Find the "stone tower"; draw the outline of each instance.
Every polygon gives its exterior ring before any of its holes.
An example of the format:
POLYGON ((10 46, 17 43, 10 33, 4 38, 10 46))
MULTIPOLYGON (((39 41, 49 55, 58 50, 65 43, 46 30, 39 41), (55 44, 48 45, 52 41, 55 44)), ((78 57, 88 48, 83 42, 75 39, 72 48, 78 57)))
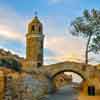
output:
POLYGON ((30 23, 29 22, 28 29, 28 33, 26 35, 26 57, 27 61, 31 64, 30 65, 37 67, 38 67, 42 66, 43 62, 43 43, 44 37, 42 28, 42 24, 36 15, 30 23))

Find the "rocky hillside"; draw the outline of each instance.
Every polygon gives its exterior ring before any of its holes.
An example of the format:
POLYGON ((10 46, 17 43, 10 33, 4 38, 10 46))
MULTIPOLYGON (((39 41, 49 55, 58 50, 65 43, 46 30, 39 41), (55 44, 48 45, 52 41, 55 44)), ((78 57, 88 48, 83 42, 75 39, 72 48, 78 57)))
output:
POLYGON ((0 49, 0 67, 4 67, 12 69, 18 71, 20 71, 21 67, 21 65, 20 61, 24 59, 25 58, 22 58, 17 55, 13 54, 9 51, 6 51, 2 49, 0 49))
POLYGON ((22 57, 17 56, 19 55, 14 54, 9 51, 3 50, 5 49, 0 49, 0 58, 12 58, 16 60, 21 60, 25 58, 22 57))

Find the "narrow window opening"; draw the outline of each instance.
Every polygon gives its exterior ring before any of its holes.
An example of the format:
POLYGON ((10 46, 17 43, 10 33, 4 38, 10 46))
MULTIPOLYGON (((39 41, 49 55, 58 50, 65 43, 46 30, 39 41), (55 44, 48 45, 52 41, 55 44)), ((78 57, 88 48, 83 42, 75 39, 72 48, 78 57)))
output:
POLYGON ((34 25, 33 27, 32 25, 32 31, 36 30, 35 29, 34 25))

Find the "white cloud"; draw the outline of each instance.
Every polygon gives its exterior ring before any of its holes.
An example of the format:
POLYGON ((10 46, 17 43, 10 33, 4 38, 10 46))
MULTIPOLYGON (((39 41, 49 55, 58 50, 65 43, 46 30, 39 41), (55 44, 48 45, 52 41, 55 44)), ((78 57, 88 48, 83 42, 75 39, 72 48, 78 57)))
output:
MULTIPOLYGON (((85 51, 86 41, 87 43, 86 39, 79 37, 75 37, 70 34, 69 29, 67 26, 67 24, 65 24, 62 22, 60 21, 62 20, 57 17, 56 19, 56 16, 48 16, 50 17, 43 18, 44 31, 45 37, 45 43, 44 41, 45 48, 47 48, 51 51, 52 51, 53 54, 56 54, 54 55, 50 55, 52 56, 45 55, 45 64, 55 63, 63 61, 69 61, 67 60, 73 61, 84 62, 85 56, 84 57, 85 53, 85 51)), ((93 59, 88 63, 95 64, 96 64, 100 62, 99 59, 98 61, 100 55, 96 55, 92 53, 89 54, 89 59, 93 59)))
POLYGON ((9 40, 17 41, 22 43, 24 39, 24 33, 23 35, 25 25, 25 21, 24 20, 21 16, 16 13, 17 12, 8 7, 2 6, 1 5, 0 12, 0 37, 2 37, 9 40))
POLYGON ((6 38, 13 40, 18 40, 22 41, 23 39, 22 40, 22 35, 17 32, 10 27, 3 25, 5 26, 1 25, 0 26, 0 36, 6 38))
POLYGON ((25 17, 23 17, 16 12, 16 10, 13 10, 15 9, 8 7, 10 6, 4 5, 0 5, 0 48, 8 49, 9 50, 13 52, 13 53, 17 52, 16 53, 21 55, 19 56, 25 56, 25 37, 26 31, 25 33, 26 29, 26 25, 27 21, 25 17))
POLYGON ((50 16, 43 19, 44 23, 43 21, 44 28, 45 40, 44 44, 45 48, 47 48, 53 52, 53 54, 54 54, 56 55, 48 56, 46 54, 45 59, 45 64, 55 63, 58 62, 70 60, 73 61, 80 61, 80 62, 84 61, 84 55, 85 41, 79 37, 78 39, 78 37, 74 37, 71 35, 70 34, 69 30, 67 26, 67 24, 63 23, 66 21, 62 22, 59 22, 59 20, 62 20, 58 18, 58 19, 54 16, 50 17, 52 16, 50 16))
POLYGON ((52 56, 48 58, 47 56, 46 59, 55 60, 56 62, 65 61, 69 61, 67 60, 72 61, 80 61, 80 62, 84 61, 84 48, 85 42, 82 40, 78 38, 77 39, 72 37, 67 37, 67 38, 63 36, 62 37, 60 36, 56 37, 51 37, 47 38, 46 45, 45 43, 46 48, 50 48, 54 53, 56 53, 57 56, 52 56))

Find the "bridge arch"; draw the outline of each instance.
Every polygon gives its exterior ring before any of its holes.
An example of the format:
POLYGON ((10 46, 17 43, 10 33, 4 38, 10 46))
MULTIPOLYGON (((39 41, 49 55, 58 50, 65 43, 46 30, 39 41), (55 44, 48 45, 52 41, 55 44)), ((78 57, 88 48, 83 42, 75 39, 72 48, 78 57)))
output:
MULTIPOLYGON (((52 73, 51 74, 49 73, 49 78, 48 79, 49 81, 48 82, 49 83, 49 93, 54 93, 56 91, 56 86, 55 86, 54 79, 58 75, 64 72, 72 72, 75 73, 80 76, 83 79, 82 82, 86 81, 87 79, 83 73, 77 71, 77 70, 73 70, 73 69, 67 69, 67 68, 66 69, 61 69, 57 71, 54 71, 54 73, 52 73)), ((53 70, 52 71, 53 71, 53 70)))
POLYGON ((64 72, 72 72, 78 75, 85 81, 86 79, 83 74, 80 73, 74 70, 70 69, 71 70, 67 69, 69 70, 66 69, 64 70, 62 70, 57 72, 52 76, 52 80, 58 75, 64 72))
POLYGON ((58 74, 62 72, 63 72, 67 71, 68 73, 68 71, 73 72, 77 74, 83 78, 84 80, 88 80, 93 69, 93 66, 92 65, 88 65, 83 63, 69 62, 66 61, 66 62, 57 63, 57 64, 46 65, 44 69, 40 68, 42 69, 44 73, 46 73, 52 78, 56 76, 58 74))
POLYGON ((49 84, 48 87, 50 88, 48 88, 51 93, 54 91, 54 87, 53 82, 54 77, 55 77, 59 74, 63 72, 73 72, 77 74, 81 77, 82 77, 83 81, 85 80, 85 82, 88 81, 93 74, 95 70, 95 74, 96 72, 96 68, 94 71, 95 66, 94 66, 87 64, 81 63, 71 62, 65 61, 67 62, 56 63, 58 64, 45 65, 43 70, 42 66, 41 69, 40 67, 41 71, 43 71, 44 74, 47 78, 49 84))

